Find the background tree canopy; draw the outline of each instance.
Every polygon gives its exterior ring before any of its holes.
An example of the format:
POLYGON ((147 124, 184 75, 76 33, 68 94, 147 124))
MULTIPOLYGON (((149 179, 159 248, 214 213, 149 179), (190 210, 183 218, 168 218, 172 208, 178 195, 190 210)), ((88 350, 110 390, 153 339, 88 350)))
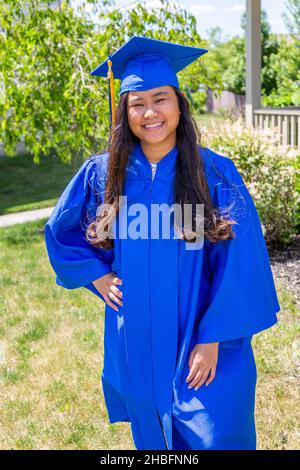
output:
MULTIPOLYGON (((211 30, 208 42, 199 36, 195 17, 186 10, 166 0, 161 0, 160 8, 150 8, 141 2, 134 4, 131 9, 119 8, 115 0, 87 0, 74 10, 71 0, 31 0, 2 0, 0 7, 0 57, 2 68, 0 75, 0 116, 1 132, 0 139, 7 155, 12 156, 16 154, 16 144, 22 140, 37 163, 42 155, 56 154, 64 161, 69 161, 74 155, 85 157, 106 147, 109 129, 109 119, 107 93, 107 83, 104 79, 90 76, 90 72, 133 35, 140 35, 210 49, 209 53, 178 74, 180 85, 186 92, 196 112, 204 111, 207 87, 211 88, 216 94, 224 89, 240 94, 245 94, 245 36, 223 39, 219 28, 211 30)), ((300 105, 300 53, 299 42, 296 36, 278 37, 272 34, 266 13, 262 11, 262 105, 276 106, 300 105)), ((288 0, 285 19, 290 30, 295 33, 299 32, 298 14, 300 10, 300 0, 288 0)), ((241 25, 245 30, 245 14, 241 25)), ((116 96, 119 91, 118 80, 116 86, 116 96)))
POLYGON ((286 0, 285 3, 285 7, 286 11, 283 14, 283 18, 286 25, 288 29, 291 33, 296 35, 300 35, 300 0, 286 0))
MULTIPOLYGON (((272 34, 266 12, 262 10, 261 21, 262 27, 261 31, 262 49, 262 106, 300 106, 300 41, 295 34, 288 36, 279 36, 272 34)), ((218 28, 212 28, 209 35, 210 57, 209 67, 215 68, 216 64, 221 75, 224 88, 234 93, 245 94, 246 88, 246 63, 245 56, 246 50, 245 37, 236 36, 228 40, 222 39, 222 31, 218 28)), ((286 5, 286 12, 283 16, 289 30, 294 33, 300 33, 299 25, 300 17, 300 0, 287 0, 286 5)), ((244 13, 241 20, 241 27, 245 32, 246 22, 246 17, 244 13)))
MULTIPOLYGON (((119 10, 114 1, 92 0, 86 2, 93 6, 97 19, 97 24, 83 6, 74 11, 69 0, 61 2, 45 1, 5 0, 1 3, 0 11, 1 23, 3 27, 1 36, 0 59, 3 65, 1 80, 2 84, 1 113, 1 140, 8 155, 14 156, 16 143, 23 139, 26 147, 33 155, 35 162, 39 161, 41 154, 49 154, 54 152, 64 161, 69 161, 74 154, 88 155, 99 150, 103 141, 107 141, 109 122, 107 95, 107 84, 105 80, 90 76, 91 71, 124 43, 131 35, 140 35, 204 48, 208 45, 197 33, 195 17, 185 10, 172 5, 168 1, 162 0, 160 8, 147 8, 141 3, 136 4, 132 10, 119 10)), ((191 90, 198 90, 200 84, 212 87, 217 90, 221 88, 220 75, 217 70, 207 72, 207 58, 195 62, 186 70, 179 73, 179 80, 183 89, 188 86, 191 90)), ((118 94, 119 82, 115 92, 118 94)))

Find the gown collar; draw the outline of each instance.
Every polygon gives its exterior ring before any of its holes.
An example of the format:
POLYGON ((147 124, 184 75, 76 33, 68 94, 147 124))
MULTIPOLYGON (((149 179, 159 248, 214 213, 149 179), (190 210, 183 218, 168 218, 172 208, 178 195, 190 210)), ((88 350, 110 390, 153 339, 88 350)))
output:
MULTIPOLYGON (((167 153, 167 154, 163 156, 161 160, 157 163, 156 168, 155 178, 167 178, 171 176, 175 170, 178 151, 177 145, 167 153)), ((143 151, 140 142, 134 143, 133 157, 138 163, 142 170, 143 174, 152 179, 152 170, 151 165, 143 151)))
MULTIPOLYGON (((152 181, 152 169, 151 165, 143 151, 140 142, 136 142, 132 151, 129 157, 129 161, 127 171, 127 177, 135 179, 148 179, 152 181)), ((176 172, 176 167, 178 152, 178 147, 177 145, 157 163, 155 175, 153 181, 158 179, 167 181, 171 181, 173 179, 176 172)), ((214 168, 212 156, 213 152, 206 148, 199 145, 199 153, 204 165, 204 171, 210 191, 211 197, 213 197, 215 186, 218 183, 219 179, 218 175, 214 168)))

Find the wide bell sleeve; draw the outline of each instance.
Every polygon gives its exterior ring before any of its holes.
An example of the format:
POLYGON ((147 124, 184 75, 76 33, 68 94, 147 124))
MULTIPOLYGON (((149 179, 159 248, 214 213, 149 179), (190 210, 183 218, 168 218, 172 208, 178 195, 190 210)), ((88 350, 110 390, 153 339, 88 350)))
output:
POLYGON ((91 157, 85 161, 75 175, 70 181, 60 197, 49 219, 45 225, 45 241, 49 259, 56 276, 56 284, 68 289, 73 289, 84 286, 103 300, 105 300, 91 282, 112 271, 111 265, 114 258, 113 249, 107 250, 94 247, 86 241, 84 232, 88 221, 96 215, 97 206, 102 202, 100 194, 104 195, 98 183, 103 179, 99 173, 99 165, 91 157))
POLYGON ((221 347, 235 347, 251 341, 252 335, 270 327, 278 321, 276 313, 280 310, 266 244, 263 233, 259 216, 251 196, 233 161, 226 157, 220 157, 222 162, 218 169, 219 176, 215 186, 213 201, 217 206, 224 209, 230 207, 230 216, 238 223, 232 226, 236 236, 234 239, 213 243, 209 241, 206 244, 208 262, 211 274, 211 292, 208 305, 200 319, 197 334, 197 343, 220 342, 221 347))

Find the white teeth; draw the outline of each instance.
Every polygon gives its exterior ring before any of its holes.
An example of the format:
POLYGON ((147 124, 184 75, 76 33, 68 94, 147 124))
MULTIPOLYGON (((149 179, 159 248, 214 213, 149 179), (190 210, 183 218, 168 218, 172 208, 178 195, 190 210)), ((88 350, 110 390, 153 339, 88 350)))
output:
POLYGON ((150 125, 146 125, 143 127, 148 128, 155 128, 160 126, 164 123, 162 122, 158 123, 157 123, 150 125))

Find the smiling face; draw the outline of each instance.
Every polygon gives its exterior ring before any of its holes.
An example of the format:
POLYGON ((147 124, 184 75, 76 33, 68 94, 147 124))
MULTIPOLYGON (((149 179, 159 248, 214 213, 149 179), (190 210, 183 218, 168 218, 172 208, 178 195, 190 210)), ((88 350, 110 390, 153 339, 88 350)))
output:
POLYGON ((180 112, 177 95, 171 86, 163 86, 140 92, 134 91, 128 93, 127 111, 129 126, 134 135, 139 138, 141 142, 150 145, 158 145, 163 144, 171 147, 175 145, 176 141, 176 129, 178 125, 180 116, 180 112))

